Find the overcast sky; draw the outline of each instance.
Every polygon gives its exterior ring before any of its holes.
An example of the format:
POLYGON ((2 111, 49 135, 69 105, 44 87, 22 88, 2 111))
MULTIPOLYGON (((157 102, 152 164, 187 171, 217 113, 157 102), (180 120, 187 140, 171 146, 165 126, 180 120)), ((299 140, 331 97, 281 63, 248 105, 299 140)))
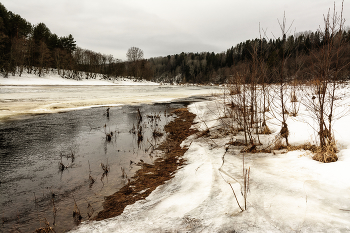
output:
MULTIPOLYGON (((263 29, 267 31, 267 36, 273 38, 272 32, 277 38, 281 35, 277 18, 281 21, 285 11, 288 27, 293 22, 291 33, 318 29, 323 22, 323 14, 327 14, 329 7, 333 12, 333 6, 335 1, 337 11, 341 11, 341 0, 331 0, 1 0, 1 2, 8 10, 20 15, 31 23, 36 24, 41 22, 45 23, 50 30, 60 36, 65 36, 72 34, 79 47, 106 54, 111 54, 116 58, 125 60, 127 49, 133 46, 143 49, 145 58, 170 55, 185 52, 221 52, 243 41, 259 37, 259 23, 263 29)), ((343 16, 348 20, 345 24, 350 26, 350 1, 345 1, 343 16)))

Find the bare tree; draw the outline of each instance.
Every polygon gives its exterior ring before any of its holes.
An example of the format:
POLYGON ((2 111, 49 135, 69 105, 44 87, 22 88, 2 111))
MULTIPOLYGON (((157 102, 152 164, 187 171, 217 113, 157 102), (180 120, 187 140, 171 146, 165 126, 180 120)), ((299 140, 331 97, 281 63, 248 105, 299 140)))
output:
POLYGON ((127 58, 129 62, 129 71, 132 76, 136 77, 140 77, 141 71, 141 62, 140 62, 143 58, 144 54, 142 49, 136 47, 132 47, 130 48, 129 48, 126 54, 127 58))
POLYGON ((51 60, 50 51, 47 47, 45 43, 42 41, 40 41, 40 44, 38 49, 39 55, 38 63, 39 67, 39 74, 38 72, 39 77, 43 75, 44 74, 43 71, 44 68, 48 68, 51 60))
POLYGON ((129 62, 135 62, 140 60, 143 59, 144 53, 142 52, 144 51, 139 48, 135 47, 130 47, 132 48, 129 48, 126 54, 127 58, 129 62))
POLYGON ((26 44, 26 40, 24 38, 20 38, 16 37, 12 39, 11 54, 11 59, 13 63, 12 65, 12 69, 13 75, 15 74, 16 70, 16 68, 18 68, 19 74, 20 77, 24 69, 25 59, 26 44))
POLYGON ((334 120, 338 119, 349 112, 349 108, 347 108, 343 111, 340 110, 336 111, 336 107, 342 107, 341 100, 347 94, 339 93, 343 78, 343 70, 350 64, 347 62, 343 62, 341 59, 347 48, 343 36, 344 24, 345 20, 343 18, 343 6, 340 15, 336 14, 335 5, 333 15, 327 14, 324 18, 324 29, 319 30, 322 39, 322 43, 319 49, 312 53, 313 58, 312 71, 311 75, 313 79, 311 86, 304 102, 305 107, 310 111, 311 115, 317 123, 318 127, 317 128, 319 140, 320 152, 313 158, 321 162, 333 162, 337 160, 335 142, 332 127, 334 120))
POLYGON ((289 133, 288 127, 287 123, 288 114, 289 112, 287 108, 287 100, 288 98, 286 93, 288 87, 287 83, 287 79, 286 64, 290 57, 290 53, 289 52, 291 49, 288 44, 286 39, 291 27, 293 23, 293 21, 287 29, 285 13, 281 22, 278 20, 282 36, 281 45, 279 49, 278 48, 279 58, 278 64, 274 70, 274 74, 278 81, 279 85, 278 90, 276 90, 276 94, 277 94, 276 98, 279 99, 279 102, 273 103, 275 110, 274 117, 281 122, 282 126, 280 132, 280 137, 285 139, 287 147, 289 145, 288 139, 289 133))

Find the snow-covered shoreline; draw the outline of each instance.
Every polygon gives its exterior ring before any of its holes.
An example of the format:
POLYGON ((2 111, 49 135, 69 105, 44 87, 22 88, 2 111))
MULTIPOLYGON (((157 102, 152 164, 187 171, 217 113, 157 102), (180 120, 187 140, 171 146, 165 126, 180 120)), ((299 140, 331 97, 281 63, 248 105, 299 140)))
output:
MULTIPOLYGON (((216 137, 217 131, 220 127, 220 103, 216 101, 208 101, 190 105, 189 110, 197 115, 195 127, 205 131, 209 126, 211 138, 190 136, 182 145, 190 147, 183 157, 187 160, 187 165, 177 171, 174 178, 156 189, 147 198, 127 207, 120 216, 102 221, 84 223, 72 232, 282 232, 350 232, 350 226, 350 156, 350 138, 348 134, 350 126, 345 123, 349 121, 349 116, 342 118, 335 130, 342 145, 338 154, 339 160, 334 163, 325 164, 312 160, 310 152, 302 150, 274 154, 268 153, 245 154, 245 168, 250 167, 250 188, 247 201, 247 210, 241 212, 237 204, 230 186, 226 182, 230 182, 242 206, 243 200, 241 193, 242 180, 242 163, 243 155, 240 151, 243 147, 229 146, 226 154, 226 150, 230 137, 216 137), (224 153, 225 155, 224 166, 222 166, 224 153)), ((307 123, 292 119, 288 121, 292 144, 304 143, 305 136, 297 137, 302 132, 307 132, 307 123)), ((278 131, 270 123, 273 135, 261 135, 261 140, 265 143, 272 139, 278 131)), ((238 134, 236 138, 243 137, 238 134)))
POLYGON ((121 86, 134 85, 159 85, 159 83, 152 82, 148 81, 119 77, 114 79, 106 80, 99 76, 95 79, 86 79, 78 80, 62 78, 60 75, 54 73, 52 74, 45 74, 41 77, 34 74, 23 73, 20 78, 19 75, 12 76, 11 74, 6 78, 0 75, 0 86, 25 86, 32 85, 30 86, 41 85, 55 85, 80 86, 85 85, 89 86, 98 85, 117 85, 121 86))

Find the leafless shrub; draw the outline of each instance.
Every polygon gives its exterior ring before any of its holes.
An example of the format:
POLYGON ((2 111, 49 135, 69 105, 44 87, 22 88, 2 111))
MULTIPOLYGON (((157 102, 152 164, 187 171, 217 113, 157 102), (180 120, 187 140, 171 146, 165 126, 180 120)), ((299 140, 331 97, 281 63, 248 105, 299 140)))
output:
POLYGON ((85 199, 88 205, 87 206, 88 211, 87 214, 89 219, 93 216, 94 212, 94 208, 92 206, 88 201, 89 200, 85 199))
POLYGON ((73 194, 74 204, 73 217, 75 222, 78 223, 82 220, 81 212, 80 211, 77 205, 76 201, 74 197, 74 196, 73 194))
POLYGON ((107 118, 109 118, 110 112, 109 113, 110 108, 107 108, 106 113, 107 118))
POLYGON ((89 169, 89 187, 91 188, 95 181, 95 180, 91 175, 91 170, 89 161, 88 159, 89 169))
POLYGON ((63 172, 66 168, 67 170, 67 167, 61 162, 63 161, 59 162, 58 167, 59 167, 59 171, 63 172))
POLYGON ((122 176, 120 177, 124 178, 122 179, 127 178, 127 175, 124 168, 122 166, 121 168, 122 176))
POLYGON ((108 174, 109 170, 108 160, 107 159, 107 164, 106 165, 102 163, 100 164, 103 171, 103 174, 106 175, 108 174))
POLYGON ((232 95, 241 94, 241 90, 240 86, 235 85, 232 85, 228 86, 229 95, 232 95))
POLYGON ((303 102, 304 106, 308 109, 316 123, 320 150, 313 158, 322 162, 333 162, 337 160, 336 153, 335 141, 332 130, 333 122, 338 119, 349 113, 349 108, 342 106, 338 93, 339 90, 343 82, 342 71, 349 66, 349 63, 342 60, 342 56, 347 50, 346 42, 343 36, 344 24, 345 20, 343 18, 343 3, 340 15, 336 12, 334 3, 334 10, 332 16, 329 11, 328 14, 324 16, 324 29, 318 29, 323 42, 318 49, 318 50, 312 53, 313 61, 311 73, 313 80, 308 87, 304 90, 306 94, 304 95, 305 99, 303 102), (343 107, 344 111, 335 111, 339 107, 343 107))
POLYGON ((265 134, 266 135, 271 134, 271 132, 269 128, 265 123, 261 128, 259 132, 261 134, 265 134))
MULTIPOLYGON (((242 170, 243 168, 243 175, 242 173, 243 179, 243 184, 239 184, 241 185, 241 193, 244 199, 244 210, 239 202, 231 183, 226 180, 225 179, 222 175, 222 173, 226 173, 224 174, 228 175, 225 171, 221 170, 224 165, 225 160, 225 156, 228 150, 228 147, 226 147, 226 150, 222 158, 222 164, 219 170, 221 176, 224 180, 230 186, 236 200, 237 205, 238 205, 241 210, 242 211, 247 210, 247 200, 249 189, 250 168, 249 166, 249 169, 245 169, 244 164, 244 152, 243 155, 243 159, 242 161, 243 165, 242 170)), ((235 180, 238 182, 236 179, 235 180)))
POLYGON ((282 139, 283 138, 278 135, 275 140, 273 145, 273 149, 275 150, 279 150, 287 148, 287 146, 283 144, 282 139))
POLYGON ((290 101, 293 103, 298 102, 298 101, 295 91, 293 91, 291 95, 290 101))
POLYGON ((45 227, 41 227, 41 228, 35 230, 35 233, 56 233, 54 229, 55 228, 52 228, 46 218, 44 218, 44 221, 45 227))
POLYGON ((162 132, 161 133, 159 129, 154 129, 153 133, 152 134, 153 138, 155 138, 162 137, 164 134, 162 132))

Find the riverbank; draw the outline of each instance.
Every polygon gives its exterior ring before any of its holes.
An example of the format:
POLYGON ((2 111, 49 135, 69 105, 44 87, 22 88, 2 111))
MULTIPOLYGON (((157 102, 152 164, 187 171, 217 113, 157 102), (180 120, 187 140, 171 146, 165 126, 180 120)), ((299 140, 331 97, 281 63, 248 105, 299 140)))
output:
POLYGON ((197 131, 190 128, 196 115, 190 113, 186 108, 176 109, 173 113, 178 117, 176 119, 164 127, 168 135, 164 142, 156 149, 163 153, 162 157, 155 160, 153 165, 142 162, 138 163, 141 167, 129 181, 127 185, 114 194, 105 198, 104 206, 104 210, 98 213, 94 220, 100 220, 114 217, 121 214, 126 206, 133 204, 137 201, 144 199, 159 186, 163 184, 170 179, 174 177, 174 172, 186 162, 182 157, 188 148, 183 148, 179 146, 186 138, 197 131))
POLYGON ((111 85, 120 86, 155 85, 159 85, 159 83, 152 82, 133 78, 119 77, 104 78, 102 74, 96 74, 96 78, 82 79, 78 80, 66 78, 62 78, 56 71, 50 71, 49 73, 43 74, 40 78, 38 75, 32 74, 25 72, 20 76, 18 74, 14 75, 11 74, 6 78, 0 75, 0 86, 38 86, 36 85, 45 86, 59 85, 66 86, 105 86, 111 85))
MULTIPOLYGON (((305 232, 321 232, 328 228, 335 232, 345 232, 350 230, 350 198, 348 190, 350 189, 350 172, 348 168, 350 164, 350 148, 348 116, 339 121, 336 128, 339 149, 337 162, 325 164, 312 160, 312 152, 303 150, 288 151, 284 150, 277 150, 270 153, 243 153, 244 146, 229 142, 240 141, 245 137, 242 133, 232 135, 225 128, 229 119, 224 117, 223 106, 221 100, 196 103, 189 106, 189 111, 197 115, 194 121, 194 128, 201 131, 200 135, 189 136, 181 145, 188 148, 183 157, 187 162, 174 173, 174 177, 157 188, 146 198, 127 206, 119 216, 99 221, 85 222, 72 232, 282 232, 292 232, 296 231, 305 232), (242 195, 244 184, 242 172, 243 166, 250 169, 249 187, 245 206, 245 201, 242 195), (238 202, 244 210, 239 209, 238 202)), ((290 131, 290 143, 294 145, 306 143, 305 138, 310 137, 310 127, 303 120, 304 109, 300 109, 300 116, 287 120, 290 131)), ((279 126, 270 119, 267 123, 273 134, 267 135, 260 135, 261 144, 267 145, 279 133, 279 126)))

